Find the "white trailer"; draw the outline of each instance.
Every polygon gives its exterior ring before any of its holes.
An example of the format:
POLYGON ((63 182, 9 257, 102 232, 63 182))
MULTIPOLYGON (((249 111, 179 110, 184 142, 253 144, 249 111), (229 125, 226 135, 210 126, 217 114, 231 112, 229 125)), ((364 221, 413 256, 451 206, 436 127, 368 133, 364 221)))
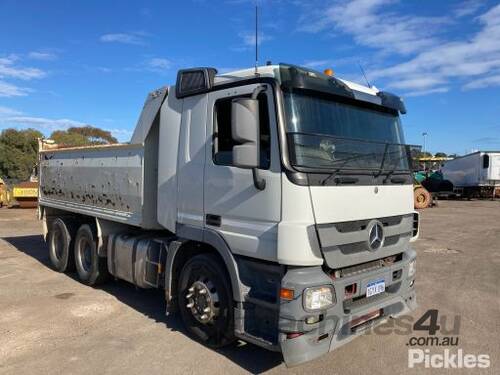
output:
POLYGON ((481 196, 492 197, 495 193, 495 189, 500 187, 500 151, 478 151, 473 153, 456 158, 445 163, 441 170, 444 178, 452 182, 456 191, 462 193, 465 197, 481 196))
POLYGON ((415 273, 416 253, 409 244, 418 237, 418 215, 414 213, 412 175, 399 114, 407 112, 400 97, 293 65, 279 64, 245 70, 219 75, 214 68, 197 68, 178 71, 177 85, 155 91, 148 96, 130 144, 40 151, 40 188, 39 207, 52 265, 58 272, 76 271, 80 281, 90 286, 106 281, 109 274, 143 288, 163 288, 169 311, 178 311, 188 331, 205 344, 216 347, 230 343, 237 338, 283 354, 287 366, 305 362, 337 348, 372 325, 409 312, 416 308, 415 273))

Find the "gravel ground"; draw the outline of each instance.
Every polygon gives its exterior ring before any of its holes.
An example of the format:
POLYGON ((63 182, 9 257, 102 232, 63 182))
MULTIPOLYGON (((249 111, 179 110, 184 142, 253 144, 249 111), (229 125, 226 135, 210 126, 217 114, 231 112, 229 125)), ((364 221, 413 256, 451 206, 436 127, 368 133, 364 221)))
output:
MULTIPOLYGON (((98 288, 87 287, 79 283, 74 275, 59 274, 49 269, 47 251, 41 235, 41 223, 36 220, 36 211, 31 209, 0 209, 0 374, 159 374, 202 373, 206 374, 235 373, 303 373, 360 374, 423 373, 424 368, 408 369, 408 339, 415 334, 365 334, 335 351, 303 365, 289 369, 284 366, 281 356, 248 344, 240 343, 218 351, 210 350, 187 337, 177 316, 164 316, 164 304, 161 292, 138 290, 126 282, 114 281, 98 288)), ((490 355, 491 366, 482 373, 500 374, 500 201, 441 201, 438 207, 422 211, 421 239, 414 244, 418 253, 417 282, 419 308, 412 316, 414 321, 429 309, 438 309, 440 316, 446 316, 446 326, 451 327, 455 315, 460 317, 459 347, 465 353, 490 355)), ((454 369, 446 373, 481 373, 481 370, 454 369)), ((421 347, 433 353, 443 353, 443 348, 421 347)), ((446 370, 434 370, 429 372, 442 373, 446 370)))

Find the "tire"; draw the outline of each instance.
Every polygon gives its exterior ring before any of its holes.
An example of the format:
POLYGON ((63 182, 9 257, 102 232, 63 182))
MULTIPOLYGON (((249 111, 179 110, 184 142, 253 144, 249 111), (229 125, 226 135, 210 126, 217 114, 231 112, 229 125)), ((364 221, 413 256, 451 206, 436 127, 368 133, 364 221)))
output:
POLYGON ((426 189, 422 187, 417 187, 419 188, 414 189, 414 207, 417 209, 423 209, 429 207, 432 199, 431 195, 426 189))
POLYGON ((229 344, 235 340, 234 333, 234 319, 233 300, 229 278, 224 266, 213 254, 201 254, 189 259, 183 267, 179 278, 178 291, 178 303, 182 320, 189 333, 199 341, 212 348, 218 348, 229 344), (204 308, 209 307, 210 311, 207 315, 204 308), (203 288, 207 291, 204 295, 200 292, 203 288), (204 313, 210 319, 203 319, 204 313), (190 307, 190 302, 195 305, 190 307))
POLYGON ((74 271, 75 267, 73 249, 75 233, 75 226, 68 220, 64 220, 60 218, 56 218, 52 223, 48 234, 49 256, 51 265, 57 272, 65 272, 74 271))
POLYGON ((107 265, 106 258, 100 257, 97 252, 96 230, 88 224, 84 224, 80 226, 76 235, 74 246, 74 252, 75 264, 79 279, 83 283, 91 286, 100 284, 107 280, 109 276, 107 265))

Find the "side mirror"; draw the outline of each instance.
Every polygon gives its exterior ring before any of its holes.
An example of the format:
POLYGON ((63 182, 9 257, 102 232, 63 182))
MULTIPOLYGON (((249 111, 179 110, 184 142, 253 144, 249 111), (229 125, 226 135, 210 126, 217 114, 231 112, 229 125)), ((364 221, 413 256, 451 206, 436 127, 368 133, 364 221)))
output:
POLYGON ((260 163, 260 133, 259 110, 259 103, 257 99, 247 98, 237 98, 232 101, 231 121, 232 137, 234 141, 238 144, 233 147, 233 165, 237 167, 250 169, 259 167, 260 163))

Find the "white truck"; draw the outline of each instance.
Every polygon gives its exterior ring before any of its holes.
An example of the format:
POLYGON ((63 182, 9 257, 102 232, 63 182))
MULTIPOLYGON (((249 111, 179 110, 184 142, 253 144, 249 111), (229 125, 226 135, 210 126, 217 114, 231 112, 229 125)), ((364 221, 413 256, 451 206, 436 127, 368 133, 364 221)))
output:
POLYGON ((441 169, 444 178, 452 182, 454 186, 454 191, 461 193, 464 197, 494 197, 496 189, 500 188, 500 151, 478 151, 454 159, 446 162, 441 169))
POLYGON ((415 252, 409 244, 418 237, 418 216, 413 209, 413 189, 410 163, 399 116, 406 111, 400 97, 293 65, 277 64, 219 75, 213 67, 179 70, 176 84, 150 93, 129 144, 40 151, 40 186, 39 209, 53 267, 62 273, 76 269, 80 281, 91 286, 104 281, 111 275, 143 288, 163 288, 169 312, 179 311, 188 332, 207 345, 217 347, 239 339, 281 353, 289 366, 311 360, 344 344, 364 330, 391 317, 407 313, 416 307, 415 280, 415 252))

